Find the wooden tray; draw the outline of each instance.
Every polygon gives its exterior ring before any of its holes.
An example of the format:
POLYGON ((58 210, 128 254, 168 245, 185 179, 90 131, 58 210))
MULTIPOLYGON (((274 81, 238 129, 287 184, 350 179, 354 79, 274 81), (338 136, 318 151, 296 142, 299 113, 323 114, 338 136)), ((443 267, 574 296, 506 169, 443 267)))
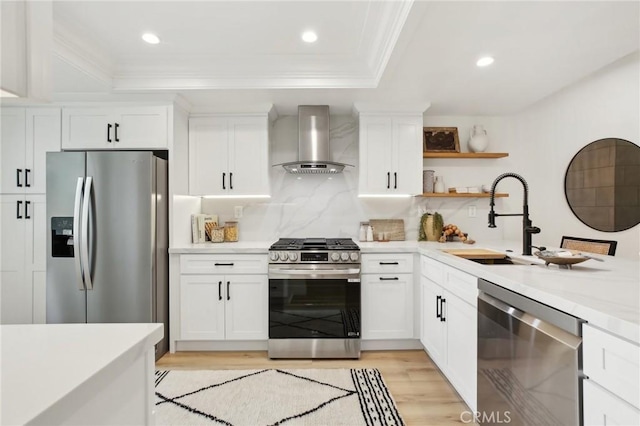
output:
POLYGON ((545 261, 545 265, 549 265, 551 263, 561 265, 565 265, 571 269, 571 265, 583 262, 590 259, 587 257, 583 257, 579 255, 575 255, 571 257, 558 257, 560 256, 546 257, 544 256, 538 251, 533 254, 539 258, 545 261))
POLYGON ((404 241, 405 239, 405 234, 404 219, 370 219, 369 223, 373 230, 374 241, 404 241), (380 240, 379 235, 380 232, 384 233, 384 239, 380 240))
POLYGON ((484 249, 471 249, 442 249, 442 251, 451 254, 464 258, 469 259, 502 259, 508 256, 504 253, 498 252, 492 250, 484 249))

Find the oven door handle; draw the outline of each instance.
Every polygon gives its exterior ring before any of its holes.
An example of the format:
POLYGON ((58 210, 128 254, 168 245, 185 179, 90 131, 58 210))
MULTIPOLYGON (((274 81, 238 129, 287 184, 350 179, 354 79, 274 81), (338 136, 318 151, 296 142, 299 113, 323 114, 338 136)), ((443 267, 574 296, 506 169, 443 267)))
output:
POLYGON ((269 279, 302 278, 317 279, 322 278, 355 279, 360 280, 360 269, 352 269, 328 270, 308 270, 286 269, 269 269, 269 279))

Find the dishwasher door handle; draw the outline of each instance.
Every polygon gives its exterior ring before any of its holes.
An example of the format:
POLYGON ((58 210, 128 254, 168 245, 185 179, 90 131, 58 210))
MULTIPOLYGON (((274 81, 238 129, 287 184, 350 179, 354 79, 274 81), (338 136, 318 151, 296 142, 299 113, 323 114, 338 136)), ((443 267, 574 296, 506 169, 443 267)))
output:
POLYGON ((532 328, 570 347, 575 350, 580 346, 582 341, 581 337, 576 336, 550 323, 535 317, 519 309, 493 297, 480 290, 478 299, 488 304, 507 315, 514 318, 532 328))

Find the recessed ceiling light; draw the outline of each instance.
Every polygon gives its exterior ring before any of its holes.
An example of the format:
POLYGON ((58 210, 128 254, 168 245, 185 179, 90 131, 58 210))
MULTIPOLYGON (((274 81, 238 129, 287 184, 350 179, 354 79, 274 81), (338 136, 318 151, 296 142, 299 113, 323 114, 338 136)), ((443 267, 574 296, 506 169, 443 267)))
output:
POLYGON ((146 42, 150 44, 159 44, 160 42, 160 40, 158 36, 152 33, 145 33, 142 35, 142 39, 146 42))
POLYGON ((494 58, 489 56, 487 56, 479 59, 476 64, 479 67, 484 67, 490 65, 494 62, 494 58))
POLYGON ((312 43, 316 41, 317 41, 318 37, 316 33, 312 31, 307 31, 302 34, 302 40, 308 43, 312 43))

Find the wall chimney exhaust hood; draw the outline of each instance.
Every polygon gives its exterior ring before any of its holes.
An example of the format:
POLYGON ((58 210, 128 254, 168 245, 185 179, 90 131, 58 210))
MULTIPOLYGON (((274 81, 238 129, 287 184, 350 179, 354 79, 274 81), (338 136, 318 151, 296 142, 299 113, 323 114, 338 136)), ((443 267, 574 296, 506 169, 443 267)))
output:
POLYGON ((330 146, 330 141, 329 106, 325 105, 300 105, 298 108, 298 131, 299 135, 298 154, 298 161, 279 164, 289 173, 296 174, 305 174, 338 173, 342 172, 345 166, 353 166, 350 165, 331 161, 330 146))

